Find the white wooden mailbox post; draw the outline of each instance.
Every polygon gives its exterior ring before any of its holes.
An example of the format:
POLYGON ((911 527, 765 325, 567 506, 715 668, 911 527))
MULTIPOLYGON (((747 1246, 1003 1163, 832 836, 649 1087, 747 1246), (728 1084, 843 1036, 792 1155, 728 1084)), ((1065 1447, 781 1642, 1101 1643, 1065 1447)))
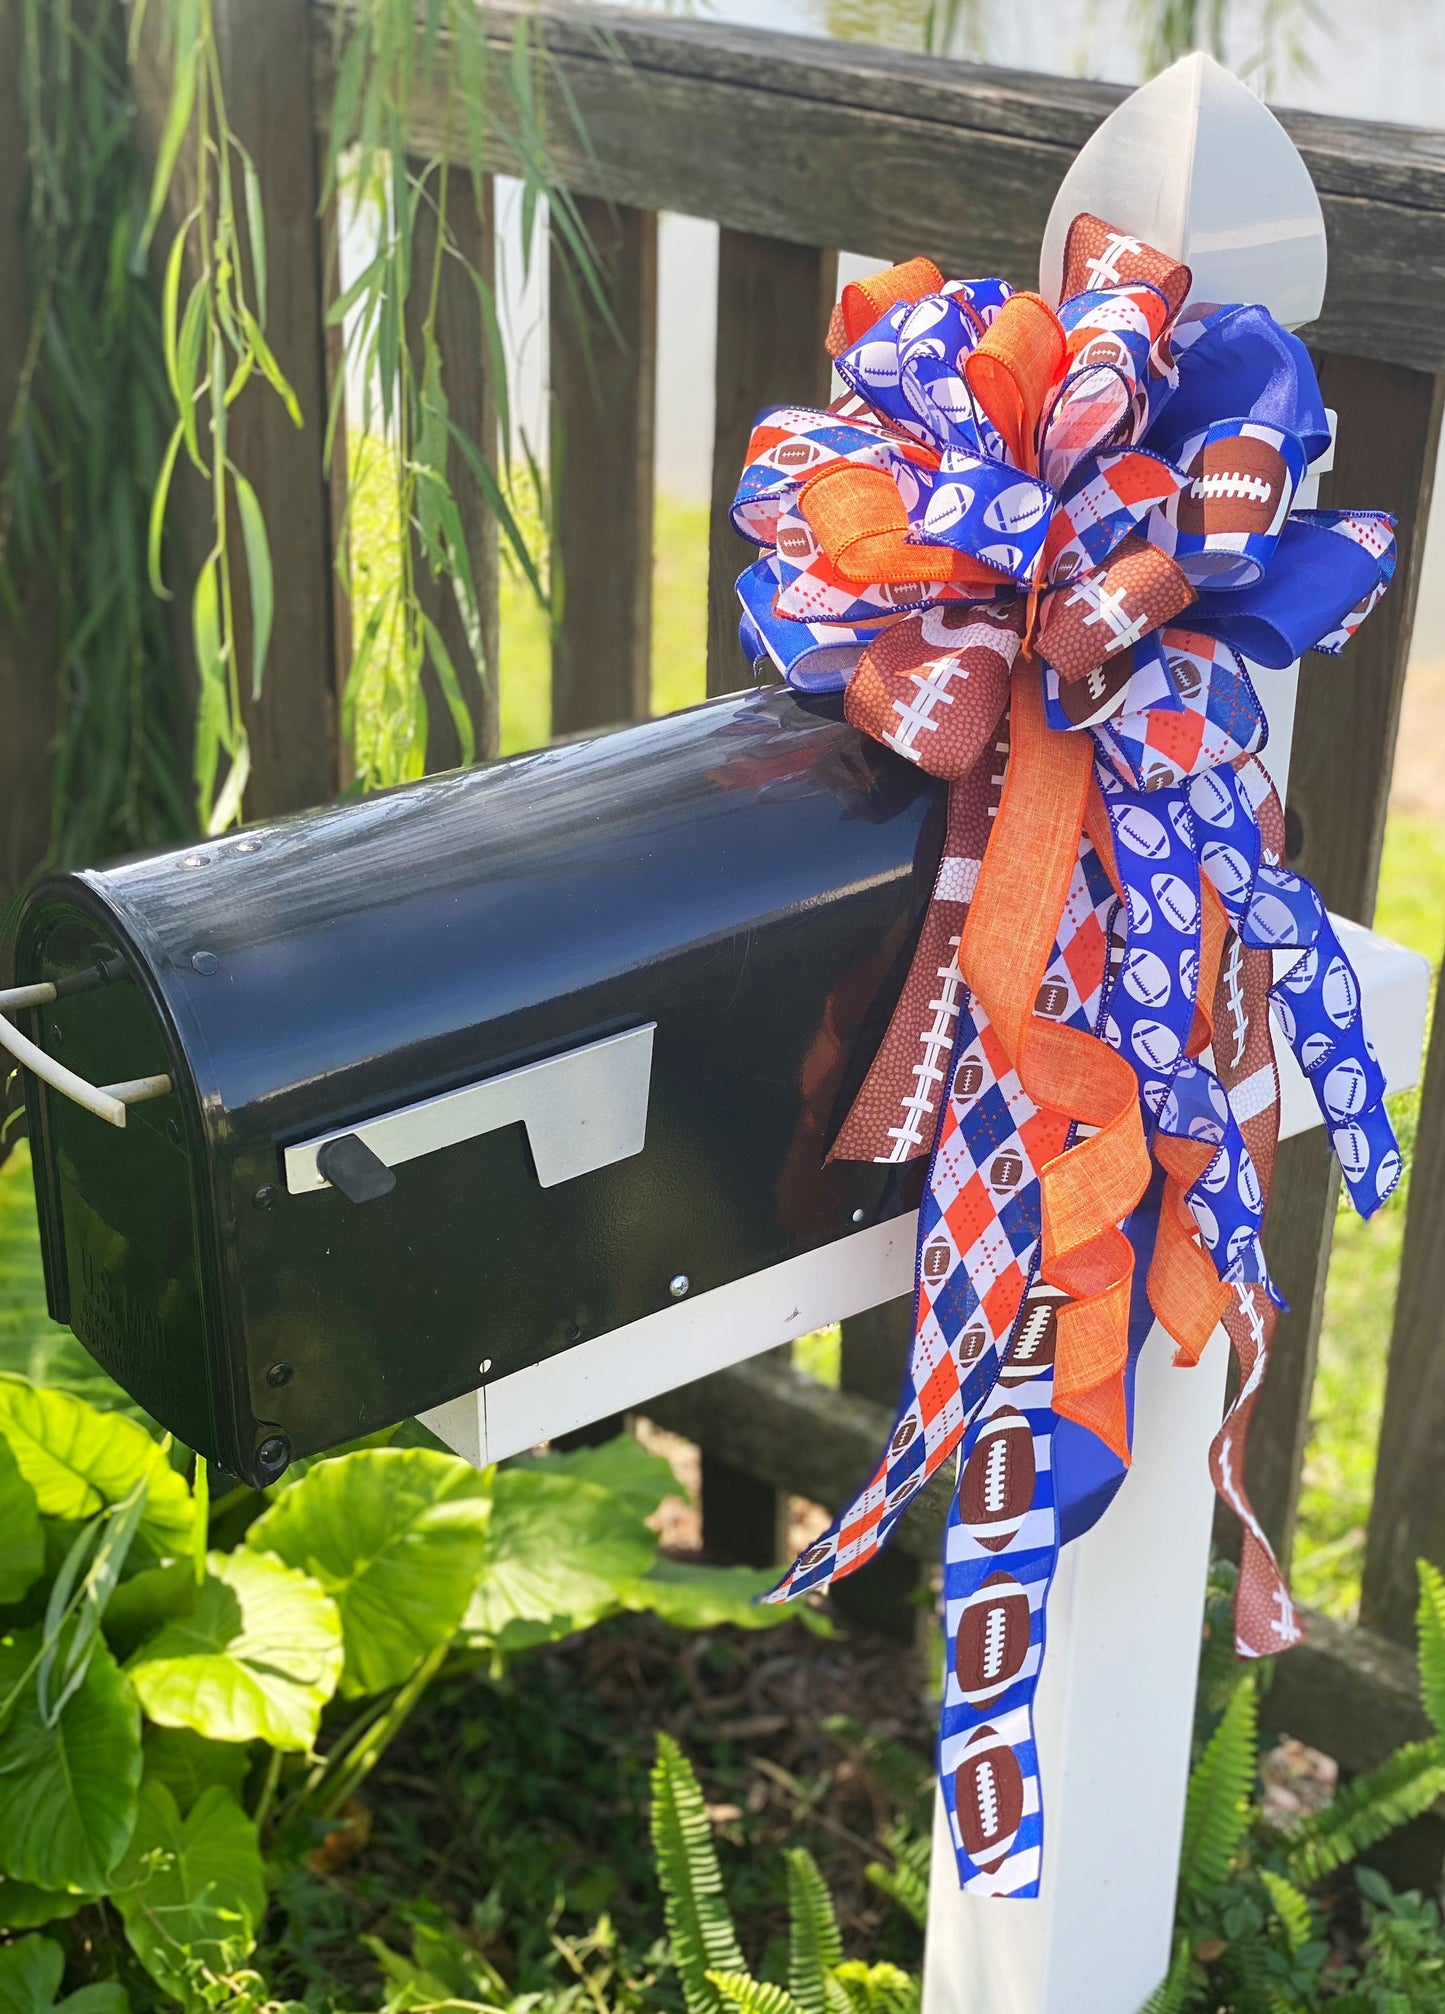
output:
MULTIPOLYGON (((1192 1372, 1174 1368, 1170 1342, 1156 1326, 1139 1363, 1133 1471, 1098 1526, 1064 1550, 1049 1601, 1049 1647, 1034 1713, 1047 1810, 1041 1898, 1021 1901, 961 1895, 942 1809, 938 1804, 925 1975, 925 2014, 1133 2014, 1167 1970, 1213 1507, 1206 1451, 1222 1415, 1228 1357, 1221 1332, 1192 1372)), ((1326 255, 1323 215, 1305 167, 1283 130, 1253 94, 1207 57, 1193 55, 1125 100, 1082 151, 1054 202, 1041 257, 1041 291, 1057 300, 1064 231, 1080 210, 1098 214, 1193 267, 1195 299, 1261 301, 1289 327, 1312 321, 1323 302, 1326 255)), ((879 1225, 570 1349, 434 1411, 426 1423, 470 1462, 487 1464, 912 1290, 917 1217, 879 1225)), ((1335 924, 1361 979, 1366 1017, 1391 1090, 1417 1082, 1429 979, 1425 960, 1339 918, 1335 924)), ((1252 672, 1271 723, 1265 761, 1284 797, 1299 669, 1252 672)), ((1314 1099, 1286 1046, 1278 1045, 1284 1137, 1320 1123, 1314 1099)), ((1327 461, 1317 463, 1298 500, 1308 507, 1327 461)))

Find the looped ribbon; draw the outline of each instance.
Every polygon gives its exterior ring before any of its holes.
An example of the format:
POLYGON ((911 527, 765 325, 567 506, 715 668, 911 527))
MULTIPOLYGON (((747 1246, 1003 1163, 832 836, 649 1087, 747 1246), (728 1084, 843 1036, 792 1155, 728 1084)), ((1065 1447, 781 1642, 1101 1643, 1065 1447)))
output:
POLYGON ((912 1349, 890 1441, 872 1477, 769 1599, 825 1586, 878 1553, 916 1490, 956 1451, 961 1459, 945 1547, 946 1684, 939 1767, 963 1887, 992 1894, 1037 1894, 1043 1813, 1031 1718, 1058 1549, 1098 1520, 1130 1461, 1135 1365, 1156 1319, 1190 1366, 1222 1323, 1240 1363, 1239 1392, 1210 1450, 1213 1481, 1244 1525, 1234 1633, 1243 1656, 1286 1649, 1301 1633, 1285 1582, 1242 1484, 1245 1443, 1279 1305, 1260 1244, 1279 1131, 1271 1010, 1317 1094, 1355 1206, 1367 1215, 1390 1195, 1401 1169, 1354 976, 1314 889, 1283 866, 1283 812, 1259 757, 1267 726, 1248 666, 1287 667, 1312 648, 1336 656, 1389 584, 1394 521, 1378 511, 1296 509, 1298 487, 1330 435, 1309 355, 1261 306, 1189 304, 1189 268, 1087 213, 1069 229, 1059 309, 998 279, 954 282, 922 258, 846 288, 828 336, 845 394, 826 412, 780 407, 758 420, 731 515, 762 554, 739 580, 742 646, 804 692, 840 692, 853 725, 951 785, 943 854, 907 981, 831 1156, 896 1163, 925 1158, 912 1349))

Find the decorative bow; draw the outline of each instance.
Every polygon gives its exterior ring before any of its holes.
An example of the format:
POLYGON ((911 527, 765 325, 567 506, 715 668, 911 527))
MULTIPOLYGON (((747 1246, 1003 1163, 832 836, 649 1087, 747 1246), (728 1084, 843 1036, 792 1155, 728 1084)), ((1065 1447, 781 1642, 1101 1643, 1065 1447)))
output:
POLYGON ((1283 866, 1283 811, 1260 762, 1267 723, 1246 664, 1285 668, 1310 648, 1336 655, 1390 581, 1394 522, 1383 513, 1294 509, 1299 486, 1330 435, 1309 355, 1259 305, 1188 305, 1189 269, 1093 216, 1079 215, 1068 234, 1060 308, 996 280, 954 282, 921 258, 845 289, 827 343, 848 392, 827 412, 780 408, 756 425, 732 519, 764 553, 740 578, 743 647, 806 692, 843 691, 850 722, 951 785, 944 853, 912 966, 886 1035, 831 1152, 841 1158, 930 1162, 920 1221, 914 1341, 894 1429, 876 1474, 771 1597, 817 1588, 873 1557, 924 1480, 962 1447, 944 1566, 950 1673, 943 1712, 940 1773, 965 1888, 1035 1895, 1043 1829, 1031 1724, 1047 1597, 1060 1545, 1092 1525, 1129 1462, 1134 1363, 1156 1316, 1191 1365, 1221 1320, 1240 1360, 1240 1392, 1210 1451, 1215 1484, 1245 1525, 1235 1636, 1245 1656, 1282 1650, 1301 1634, 1289 1594, 1242 1486, 1244 1442, 1278 1307, 1260 1242, 1279 1130, 1270 1005, 1318 1096, 1356 1206, 1367 1215, 1391 1193, 1401 1169, 1354 976, 1314 890, 1283 866), (1300 952, 1276 985, 1274 952, 1300 952))

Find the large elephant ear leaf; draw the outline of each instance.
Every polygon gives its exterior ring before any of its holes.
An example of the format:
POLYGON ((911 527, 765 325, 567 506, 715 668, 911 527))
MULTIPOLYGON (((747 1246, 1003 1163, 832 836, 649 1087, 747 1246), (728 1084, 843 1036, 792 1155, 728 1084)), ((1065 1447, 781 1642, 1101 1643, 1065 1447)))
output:
POLYGON ((0 1930, 28 1930, 50 1925, 77 1912, 92 1899, 83 1894, 43 1889, 29 1883, 0 1877, 0 1930))
POLYGON ((38 1503, 34 1490, 23 1475, 7 1441, 0 1436, 0 1606, 17 1602, 39 1576, 44 1562, 44 1548, 38 1503))
POLYGON ((242 1548, 231 1554, 213 1553, 188 1613, 168 1619, 134 1654, 126 1667, 149 1718, 163 1728, 189 1728, 213 1741, 242 1742, 260 1739, 281 1750, 306 1752, 313 1746, 322 1708, 335 1692, 342 1665, 341 1628, 335 1605, 315 1581, 274 1558, 242 1548))
POLYGON ((496 1477, 494 1514, 486 1565, 466 1615, 465 1632, 470 1640, 512 1652, 571 1635, 614 1611, 655 1560, 657 1539, 638 1515, 610 1491, 569 1474, 551 1472, 540 1469, 505 1468, 496 1477))
POLYGON ((122 1916, 130 1944, 151 1977, 166 1992, 198 2012, 207 2006, 206 1984, 238 1971, 253 1950, 266 1899, 263 1869, 256 1827, 229 1791, 217 1786, 205 1791, 184 1820, 167 1785, 149 1777, 141 1788, 139 1817, 131 1847, 115 1876, 112 1897, 122 1916))
POLYGON ((0 1375, 0 1434, 7 1442, 22 1475, 32 1487, 42 1515, 73 1523, 123 1501, 142 1477, 147 1483, 146 1504, 136 1540, 140 1549, 160 1558, 184 1554, 191 1541, 193 1509, 186 1481, 170 1464, 163 1448, 135 1421, 99 1410, 69 1392, 36 1387, 23 1379, 0 1375))
POLYGON ((50 1725, 41 1711, 36 1682, 41 1645, 41 1630, 32 1628, 0 1641, 0 1710, 10 1701, 8 1714, 0 1725, 0 1873, 39 1888, 98 1894, 106 1889, 108 1872, 127 1846, 135 1820, 137 1788, 141 1773, 140 1711, 134 1690, 102 1641, 93 1645, 83 1679, 50 1725))
POLYGON ((47 1938, 31 1935, 0 1949, 0 2014, 56 2014, 57 2007, 67 2014, 127 2014, 129 2003, 124 1989, 111 1981, 86 1986, 64 2000, 56 2001, 64 1969, 64 1954, 60 1946, 47 1938))
POLYGON ((632 1434, 624 1432, 601 1444, 539 1455, 524 1455, 509 1463, 507 1473, 527 1470, 576 1478, 608 1490, 641 1519, 650 1516, 666 1498, 683 1494, 669 1463, 646 1450, 632 1434))
POLYGON ((342 1693, 354 1697, 402 1684, 423 1657, 451 1638, 464 1615, 485 1556, 492 1504, 490 1479, 456 1458, 425 1449, 363 1449, 316 1465, 249 1529, 248 1544, 312 1575, 336 1601, 346 1641, 342 1693))

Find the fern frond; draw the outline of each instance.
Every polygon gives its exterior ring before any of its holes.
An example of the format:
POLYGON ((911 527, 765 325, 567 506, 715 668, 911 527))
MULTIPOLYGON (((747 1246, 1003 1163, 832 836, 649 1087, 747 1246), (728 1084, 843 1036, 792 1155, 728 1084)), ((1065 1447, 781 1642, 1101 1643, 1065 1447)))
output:
POLYGON ((715 1970, 706 1974, 708 1983, 729 2007, 738 2009, 740 2014, 801 2014, 798 2004, 784 1987, 775 1983, 759 1981, 744 1971, 731 1973, 715 1970))
POLYGON ((1377 1769, 1354 1779, 1323 1810, 1301 1823, 1292 1833, 1287 1867, 1291 1879, 1300 1886, 1309 1886, 1367 1850, 1385 1836, 1427 1810, 1445 1791, 1445 1741, 1406 1744, 1377 1769))
POLYGON ((888 1962, 869 1964, 860 1961, 844 1961, 833 1968, 827 1982, 830 2009, 837 2007, 840 2014, 918 2014, 921 2006, 921 1980, 888 1962))
POLYGON ((1445 1578, 1431 1562, 1422 1559, 1418 1563, 1420 1593, 1417 1611, 1418 1655, 1422 1704, 1437 1734, 1445 1740, 1445 1578))
MULTIPOLYGON (((657 1756, 651 1775, 651 1831, 670 1947, 689 2014, 723 2014, 714 1974, 746 1977, 746 1967, 726 1900, 702 1792, 690 1762, 670 1735, 658 1734, 657 1756)), ((757 2014, 774 2014, 774 2010, 757 2010, 757 2014)))
POLYGON ((1269 1897, 1272 1906, 1284 1929, 1290 1953, 1296 1954, 1310 1941, 1314 1928, 1313 1912, 1309 1899, 1288 1879, 1268 1869, 1259 1869, 1260 1879, 1269 1897))
POLYGON ((895 1866, 890 1868, 880 1863, 870 1863, 866 1869, 866 1878, 894 1901, 921 1929, 926 1927, 931 1842, 926 1835, 907 1836, 900 1832, 889 1836, 887 1843, 895 1858, 895 1866))
POLYGON ((1187 1937, 1180 1937, 1177 1941, 1169 1972, 1140 2010, 1140 2014, 1183 2014, 1191 1961, 1191 1949, 1187 1937))
POLYGON ((843 1945, 829 1890, 812 1856, 803 1848, 794 1848, 785 1853, 789 1918, 788 1986, 792 1995, 805 2014, 826 2014, 825 1972, 843 1961, 843 1945))
POLYGON ((1181 1897, 1223 1880, 1249 1825, 1249 1794, 1253 1786, 1256 1763, 1256 1702, 1252 1675, 1239 1680, 1215 1731, 1191 1772, 1187 1797, 1179 1882, 1181 1897))

